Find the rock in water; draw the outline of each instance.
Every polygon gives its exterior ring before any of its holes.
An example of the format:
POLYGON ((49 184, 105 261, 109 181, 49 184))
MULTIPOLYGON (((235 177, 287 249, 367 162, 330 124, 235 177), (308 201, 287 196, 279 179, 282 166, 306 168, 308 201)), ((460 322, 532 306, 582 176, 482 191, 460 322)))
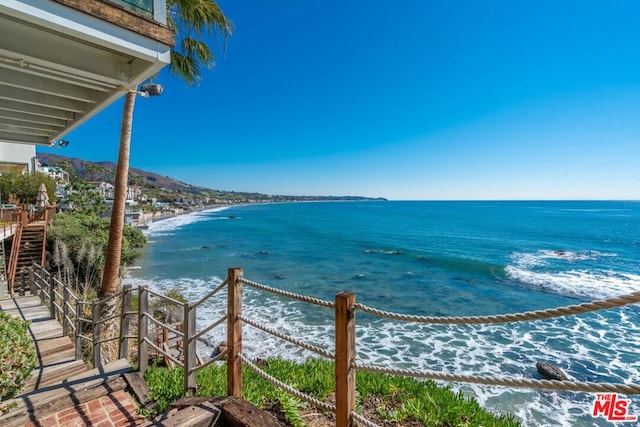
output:
POLYGON ((543 376, 548 379, 555 380, 564 381, 569 379, 565 373, 558 367, 550 363, 544 362, 537 362, 536 367, 537 371, 543 376))

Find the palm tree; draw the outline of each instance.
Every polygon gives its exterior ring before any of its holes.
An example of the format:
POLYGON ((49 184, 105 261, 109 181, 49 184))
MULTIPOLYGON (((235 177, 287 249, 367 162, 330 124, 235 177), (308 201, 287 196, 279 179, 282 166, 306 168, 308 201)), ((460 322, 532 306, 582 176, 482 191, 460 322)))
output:
MULTIPOLYGON (((211 69, 215 63, 215 57, 208 45, 206 38, 211 36, 222 37, 225 43, 232 30, 232 24, 224 15, 217 3, 212 0, 167 0, 168 24, 174 31, 176 43, 171 52, 171 62, 169 70, 190 85, 197 83, 202 75, 202 68, 211 69)), ((100 296, 103 297, 115 294, 118 289, 120 274, 120 265, 129 165, 129 159, 133 114, 136 92, 130 90, 126 95, 122 121, 119 152, 114 185, 114 200, 102 279, 100 289, 100 296)))

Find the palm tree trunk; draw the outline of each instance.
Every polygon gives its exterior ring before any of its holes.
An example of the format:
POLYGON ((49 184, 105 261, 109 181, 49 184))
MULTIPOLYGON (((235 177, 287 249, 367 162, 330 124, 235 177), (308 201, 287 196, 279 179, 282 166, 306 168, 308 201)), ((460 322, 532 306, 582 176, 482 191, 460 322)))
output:
POLYGON ((119 283, 120 273, 119 275, 123 235, 128 178, 130 149, 133 115, 136 92, 131 91, 126 94, 121 128, 119 152, 114 183, 114 195, 113 206, 110 223, 109 236, 107 245, 102 279, 100 289, 100 297, 108 296, 117 292, 119 283))

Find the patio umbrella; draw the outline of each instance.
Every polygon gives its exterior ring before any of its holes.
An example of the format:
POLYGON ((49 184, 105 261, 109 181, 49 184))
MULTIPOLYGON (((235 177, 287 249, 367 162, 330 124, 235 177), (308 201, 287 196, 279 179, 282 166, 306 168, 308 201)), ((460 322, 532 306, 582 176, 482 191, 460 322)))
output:
POLYGON ((49 200, 46 188, 44 183, 42 183, 38 191, 36 202, 36 207, 39 208, 45 208, 49 206, 49 200))

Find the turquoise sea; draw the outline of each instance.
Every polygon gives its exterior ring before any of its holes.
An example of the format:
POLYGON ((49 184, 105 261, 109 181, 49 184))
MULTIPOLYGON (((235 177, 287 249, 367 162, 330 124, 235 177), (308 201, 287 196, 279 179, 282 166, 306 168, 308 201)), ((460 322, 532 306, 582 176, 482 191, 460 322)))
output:
MULTIPOLYGON (((149 242, 138 265, 127 273, 126 283, 147 284, 158 291, 177 287, 192 301, 206 294, 226 276, 227 267, 242 267, 246 278, 275 287, 328 300, 341 291, 354 292, 358 302, 383 310, 422 315, 451 316, 500 314, 563 306, 640 291, 640 202, 602 202, 580 201, 554 202, 403 202, 371 201, 248 205, 193 213, 152 224, 147 233, 149 242)), ((358 359, 363 363, 465 374, 539 378, 534 363, 544 360, 558 365, 571 377, 580 381, 640 383, 640 306, 633 306, 566 318, 513 324, 469 326, 417 325, 358 314, 358 359)), ((489 410, 515 413, 528 426, 606 426, 612 423, 590 416, 594 394, 453 384, 455 388, 478 398, 489 410)), ((332 312, 246 288, 245 315, 321 347, 332 348, 332 312)), ((253 357, 280 356, 298 359, 310 354, 246 326, 245 351, 253 357)), ((203 328, 224 313, 224 301, 211 303, 197 314, 198 325, 203 328)), ((224 328, 217 328, 208 336, 211 343, 225 340, 224 328)), ((631 397, 629 413, 640 416, 640 397, 631 397)))

